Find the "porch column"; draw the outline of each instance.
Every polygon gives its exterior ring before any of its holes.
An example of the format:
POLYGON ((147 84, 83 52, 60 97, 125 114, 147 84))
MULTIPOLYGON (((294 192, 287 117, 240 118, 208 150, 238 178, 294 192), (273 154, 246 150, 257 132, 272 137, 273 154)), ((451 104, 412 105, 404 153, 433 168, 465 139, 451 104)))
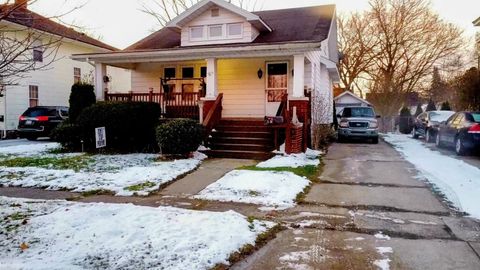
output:
POLYGON ((218 80, 217 69, 217 59, 215 58, 208 58, 207 60, 206 58, 207 64, 207 71, 206 88, 207 86, 206 93, 206 99, 216 99, 216 98, 218 94, 218 85, 217 78, 218 80))
POLYGON ((107 89, 107 83, 104 82, 104 75, 105 77, 107 73, 106 70, 106 65, 102 63, 95 63, 95 89, 96 99, 99 100, 105 100, 104 93, 107 89))
POLYGON ((306 55, 303 54, 299 55, 294 55, 294 63, 293 94, 293 98, 300 98, 304 97, 304 93, 305 77, 304 72, 305 74, 305 56, 306 55))

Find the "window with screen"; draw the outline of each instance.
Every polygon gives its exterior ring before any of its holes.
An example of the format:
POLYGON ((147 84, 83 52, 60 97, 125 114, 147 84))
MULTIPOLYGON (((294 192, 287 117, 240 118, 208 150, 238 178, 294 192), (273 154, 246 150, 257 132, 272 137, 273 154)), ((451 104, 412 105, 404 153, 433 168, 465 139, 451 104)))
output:
POLYGON ((203 26, 199 26, 197 27, 191 27, 190 30, 190 38, 194 40, 200 40, 204 38, 204 28, 203 26))
POLYGON ((229 38, 242 37, 242 32, 243 28, 241 23, 236 23, 234 24, 228 24, 227 27, 227 34, 229 38))
POLYGON ((38 93, 38 86, 34 85, 30 85, 29 88, 29 107, 33 107, 38 106, 39 102, 38 93))
POLYGON ((182 70, 182 78, 193 78, 194 76, 194 68, 192 67, 183 67, 182 70))
POLYGON ((223 33, 223 25, 212 25, 208 27, 209 31, 209 38, 217 39, 218 38, 222 38, 224 36, 223 33))
POLYGON ((165 68, 164 71, 164 77, 167 78, 176 78, 176 69, 174 68, 165 68))
POLYGON ((77 84, 75 83, 80 83, 81 81, 81 69, 79 68, 74 67, 74 83, 77 84))

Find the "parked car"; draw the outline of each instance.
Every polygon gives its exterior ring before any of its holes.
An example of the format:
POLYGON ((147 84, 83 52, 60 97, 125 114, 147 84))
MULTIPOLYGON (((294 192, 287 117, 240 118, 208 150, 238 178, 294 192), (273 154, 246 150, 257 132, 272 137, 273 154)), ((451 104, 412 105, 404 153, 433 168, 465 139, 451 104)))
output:
POLYGON ((68 118, 68 107, 58 106, 38 106, 29 108, 19 117, 18 131, 20 138, 26 138, 29 140, 35 140, 39 137, 48 137, 53 129, 59 124, 68 118))
POLYGON ((378 123, 376 118, 378 118, 375 113, 374 109, 370 107, 345 107, 340 115, 336 116, 340 118, 338 132, 338 141, 341 142, 351 138, 360 138, 371 139, 374 144, 378 143, 378 123))
POLYGON ((445 121, 455 113, 454 111, 431 111, 425 112, 417 116, 414 120, 412 132, 412 138, 418 138, 419 136, 423 136, 427 142, 431 142, 435 139, 439 126, 441 122, 445 121))
POLYGON ((446 121, 441 123, 436 138, 436 144, 438 147, 445 146, 455 147, 455 152, 459 155, 464 155, 471 151, 478 151, 480 148, 480 112, 458 112, 453 115, 446 121))

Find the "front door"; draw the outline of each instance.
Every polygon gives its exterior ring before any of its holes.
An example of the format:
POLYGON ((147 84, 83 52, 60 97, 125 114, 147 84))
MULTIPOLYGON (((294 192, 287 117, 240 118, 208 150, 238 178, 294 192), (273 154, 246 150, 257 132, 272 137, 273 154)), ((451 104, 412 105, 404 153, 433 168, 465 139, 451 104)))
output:
POLYGON ((266 116, 276 116, 276 114, 284 94, 287 94, 288 84, 288 62, 275 62, 273 63, 267 63, 266 66, 267 73, 266 80, 266 116))

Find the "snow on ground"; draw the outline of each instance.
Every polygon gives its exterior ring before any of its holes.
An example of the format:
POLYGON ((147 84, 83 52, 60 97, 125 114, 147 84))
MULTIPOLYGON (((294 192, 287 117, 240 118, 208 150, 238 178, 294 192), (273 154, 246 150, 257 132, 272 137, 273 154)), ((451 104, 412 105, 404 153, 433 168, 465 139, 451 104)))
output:
POLYGON ((27 156, 31 156, 40 154, 44 152, 58 148, 60 148, 60 144, 53 142, 33 142, 31 143, 21 143, 23 144, 4 146, 0 147, 0 155, 6 155, 27 156))
POLYGON ((434 151, 428 148, 419 141, 411 138, 407 135, 393 134, 388 134, 383 137, 387 142, 393 145, 395 149, 403 155, 406 160, 413 164, 428 181, 436 186, 456 208, 467 213, 473 217, 480 219, 480 169, 468 164, 463 161, 444 155, 438 151, 434 151))
POLYGON ((218 263, 227 264, 228 256, 247 244, 254 244, 257 236, 275 225, 271 222, 247 221, 246 217, 233 211, 223 212, 192 211, 170 207, 155 208, 138 206, 96 203, 88 204, 59 201, 41 201, 0 197, 0 225, 7 230, 0 235, 0 269, 173 269, 210 269, 218 263))
POLYGON ((206 156, 197 152, 193 158, 181 160, 159 162, 154 160, 159 156, 154 154, 105 155, 96 155, 90 157, 91 161, 86 168, 79 171, 75 171, 70 169, 54 169, 34 167, 2 167, 0 171, 0 185, 13 186, 45 188, 51 190, 67 189, 76 192, 84 192, 102 190, 110 191, 119 196, 130 196, 135 193, 139 195, 147 195, 154 190, 158 190, 161 185, 170 182, 178 177, 195 169, 206 156))
POLYGON ((294 154, 289 155, 285 154, 277 155, 270 159, 266 161, 259 163, 256 167, 264 168, 287 167, 297 168, 309 165, 318 166, 320 163, 319 156, 324 152, 308 149, 307 149, 306 153, 294 154))
POLYGON ((194 197, 198 199, 239 202, 244 203, 249 203, 267 206, 273 206, 285 208, 295 206, 294 201, 298 193, 300 193, 310 184, 309 180, 290 172, 259 171, 239 170, 235 170, 228 173, 220 179, 207 187, 194 197))

